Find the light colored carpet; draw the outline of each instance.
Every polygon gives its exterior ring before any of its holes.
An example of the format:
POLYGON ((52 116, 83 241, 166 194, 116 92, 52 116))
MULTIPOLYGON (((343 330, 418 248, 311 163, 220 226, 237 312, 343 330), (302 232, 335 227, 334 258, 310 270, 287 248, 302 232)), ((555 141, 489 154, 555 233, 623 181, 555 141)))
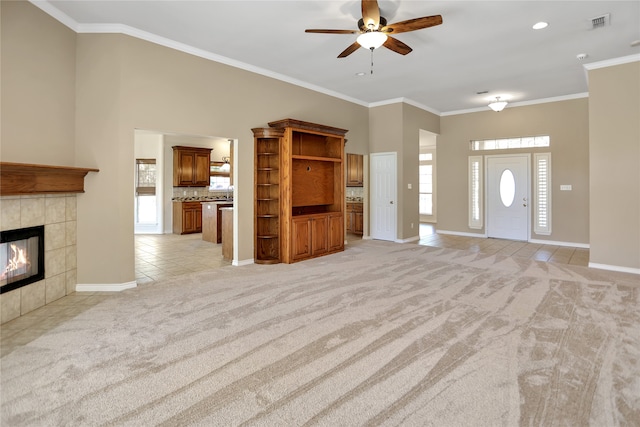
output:
POLYGON ((300 425, 346 426, 367 425, 499 426, 534 425, 605 426, 640 425, 640 291, 638 276, 535 261, 519 261, 503 256, 376 241, 361 241, 341 253, 292 265, 227 267, 211 272, 196 273, 127 291, 100 304, 1 358, 2 426, 109 425, 295 426, 300 425))

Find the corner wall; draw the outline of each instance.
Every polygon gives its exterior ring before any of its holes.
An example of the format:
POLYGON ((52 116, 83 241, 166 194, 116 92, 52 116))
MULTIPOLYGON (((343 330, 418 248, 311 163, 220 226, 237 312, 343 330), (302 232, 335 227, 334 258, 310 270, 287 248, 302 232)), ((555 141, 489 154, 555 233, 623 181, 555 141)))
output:
POLYGON ((635 62, 590 70, 588 74, 590 99, 589 105, 590 157, 591 178, 590 182, 591 202, 589 208, 591 213, 590 228, 591 241, 590 258, 590 266, 640 273, 640 60, 635 62))

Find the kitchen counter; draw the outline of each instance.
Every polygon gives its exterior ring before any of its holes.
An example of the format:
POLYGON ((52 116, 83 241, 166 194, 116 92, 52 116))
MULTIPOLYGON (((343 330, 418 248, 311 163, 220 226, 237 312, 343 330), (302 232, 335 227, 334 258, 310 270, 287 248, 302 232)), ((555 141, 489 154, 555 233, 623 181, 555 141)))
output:
POLYGON ((199 197, 176 197, 172 198, 172 202, 210 202, 229 203, 233 203, 233 198, 219 197, 201 196, 199 197))

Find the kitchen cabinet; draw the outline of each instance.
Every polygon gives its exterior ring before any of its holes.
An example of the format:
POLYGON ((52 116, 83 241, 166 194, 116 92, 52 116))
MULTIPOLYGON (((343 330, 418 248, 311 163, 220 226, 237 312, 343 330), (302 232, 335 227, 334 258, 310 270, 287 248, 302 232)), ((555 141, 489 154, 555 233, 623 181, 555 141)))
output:
POLYGON ((347 160, 347 168, 346 187, 363 187, 363 160, 364 156, 357 154, 346 154, 347 160))
POLYGON ((208 148, 173 146, 173 187, 206 187, 210 185, 210 157, 212 149, 208 148))
POLYGON ((292 119, 286 119, 269 123, 269 128, 254 128, 255 150, 255 225, 255 262, 260 263, 294 262, 344 250, 344 147, 346 130, 292 119))
POLYGON ((360 235, 363 235, 363 204, 360 202, 347 202, 346 210, 347 220, 347 232, 360 235))
POLYGON ((173 202, 173 234, 189 234, 202 232, 202 206, 201 202, 173 202))

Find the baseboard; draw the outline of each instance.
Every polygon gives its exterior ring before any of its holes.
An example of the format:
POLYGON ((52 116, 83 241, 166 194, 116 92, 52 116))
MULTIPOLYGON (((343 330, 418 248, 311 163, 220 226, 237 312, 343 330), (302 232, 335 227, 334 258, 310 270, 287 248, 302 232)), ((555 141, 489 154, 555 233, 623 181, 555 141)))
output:
POLYGON ((590 248, 590 244, 586 243, 578 243, 566 242, 554 241, 534 239, 530 239, 529 242, 538 244, 551 245, 567 247, 572 247, 589 249, 590 248))
POLYGON ((233 266, 242 266, 247 265, 254 264, 254 259, 252 258, 253 259, 248 259, 239 261, 233 260, 232 263, 233 266))
POLYGON ((635 274, 640 275, 640 269, 636 268, 632 268, 612 265, 602 264, 589 262, 588 267, 593 268, 606 270, 619 272, 635 274))
POLYGON ((452 231, 436 229, 435 231, 437 234, 458 235, 456 236, 473 237, 486 238, 487 236, 486 234, 474 233, 464 232, 452 231))
POLYGON ((418 241, 420 238, 419 234, 418 236, 414 236, 406 239, 396 239, 395 242, 398 243, 407 243, 415 241, 418 241))
POLYGON ((124 290, 133 288, 137 287, 136 281, 132 281, 127 283, 117 284, 76 284, 75 292, 119 292, 124 290))

